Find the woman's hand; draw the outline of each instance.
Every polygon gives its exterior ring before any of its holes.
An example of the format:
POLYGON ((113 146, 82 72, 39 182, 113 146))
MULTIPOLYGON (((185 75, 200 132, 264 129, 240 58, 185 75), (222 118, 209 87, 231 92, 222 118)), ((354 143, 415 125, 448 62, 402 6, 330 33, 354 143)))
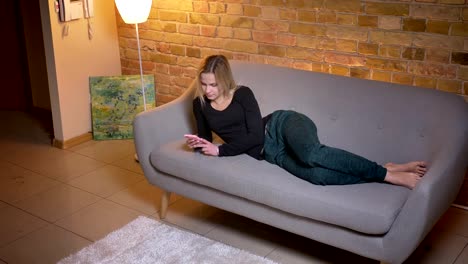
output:
POLYGON ((186 141, 187 145, 191 148, 200 148, 202 153, 205 155, 214 156, 218 156, 218 146, 202 138, 194 139, 188 138, 186 141))
POLYGON ((188 134, 183 136, 186 137, 186 144, 191 148, 195 148, 195 146, 201 142, 202 138, 197 137, 199 136, 193 135, 188 134))

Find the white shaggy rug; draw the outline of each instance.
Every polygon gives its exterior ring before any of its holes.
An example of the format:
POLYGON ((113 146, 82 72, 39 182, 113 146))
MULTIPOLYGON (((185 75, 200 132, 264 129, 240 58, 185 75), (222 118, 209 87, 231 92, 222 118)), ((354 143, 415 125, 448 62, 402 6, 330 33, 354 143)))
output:
POLYGON ((104 238, 68 257, 61 260, 59 264, 74 263, 156 263, 207 263, 220 264, 224 263, 229 264, 233 263, 246 264, 254 263, 257 264, 274 264, 275 262, 269 260, 252 254, 189 232, 178 229, 146 217, 141 216, 120 229, 111 233, 104 238))

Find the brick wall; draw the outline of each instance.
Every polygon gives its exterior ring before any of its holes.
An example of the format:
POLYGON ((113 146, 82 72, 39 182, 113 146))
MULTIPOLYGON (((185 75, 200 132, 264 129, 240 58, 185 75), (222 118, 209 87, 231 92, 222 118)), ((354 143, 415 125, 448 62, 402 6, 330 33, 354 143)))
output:
MULTIPOLYGON (((468 98, 468 5, 466 0, 402 0, 398 1, 318 0, 221 0, 213 1, 187 0, 154 0, 149 20, 139 25, 144 73, 155 75, 158 105, 168 102, 179 96, 190 84, 202 59, 208 55, 221 53, 232 59, 243 60, 368 79, 419 86, 451 92, 468 98)), ((124 74, 139 74, 139 68, 134 26, 125 24, 117 14, 122 68, 124 74)))

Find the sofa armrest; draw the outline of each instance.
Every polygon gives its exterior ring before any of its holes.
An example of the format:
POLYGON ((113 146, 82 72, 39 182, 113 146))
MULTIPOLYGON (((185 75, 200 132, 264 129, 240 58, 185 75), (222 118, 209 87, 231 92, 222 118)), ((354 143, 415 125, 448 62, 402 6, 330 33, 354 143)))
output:
POLYGON ((138 114, 133 121, 133 127, 135 146, 139 161, 144 173, 148 180, 153 181, 151 178, 154 173, 154 169, 150 163, 150 155, 152 150, 170 141, 183 138, 183 134, 192 133, 194 125, 192 110, 192 103, 194 91, 193 86, 178 98, 166 104, 138 114))
POLYGON ((385 250, 386 260, 392 263, 401 263, 417 248, 419 244, 429 232, 455 199, 464 179, 464 171, 466 168, 468 153, 468 144, 464 137, 465 132, 458 133, 458 142, 454 141, 445 144, 431 162, 427 173, 420 181, 414 190, 411 191, 406 202, 395 221, 389 233, 385 236, 383 241, 385 250), (399 258, 406 255, 404 259, 394 259, 399 258))

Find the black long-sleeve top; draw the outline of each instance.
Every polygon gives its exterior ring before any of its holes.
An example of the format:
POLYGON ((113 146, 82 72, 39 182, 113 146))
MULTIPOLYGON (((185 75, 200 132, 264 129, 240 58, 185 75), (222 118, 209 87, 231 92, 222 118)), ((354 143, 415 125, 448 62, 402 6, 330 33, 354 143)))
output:
POLYGON ((198 98, 194 99, 193 104, 193 110, 196 120, 198 131, 198 136, 212 142, 212 131, 216 133, 225 143, 219 146, 219 156, 233 156, 245 153, 257 159, 262 159, 261 154, 264 142, 264 126, 258 104, 253 93, 250 88, 241 85, 234 93, 232 100, 226 109, 221 111, 214 109, 205 97, 206 102, 203 106, 198 98))

